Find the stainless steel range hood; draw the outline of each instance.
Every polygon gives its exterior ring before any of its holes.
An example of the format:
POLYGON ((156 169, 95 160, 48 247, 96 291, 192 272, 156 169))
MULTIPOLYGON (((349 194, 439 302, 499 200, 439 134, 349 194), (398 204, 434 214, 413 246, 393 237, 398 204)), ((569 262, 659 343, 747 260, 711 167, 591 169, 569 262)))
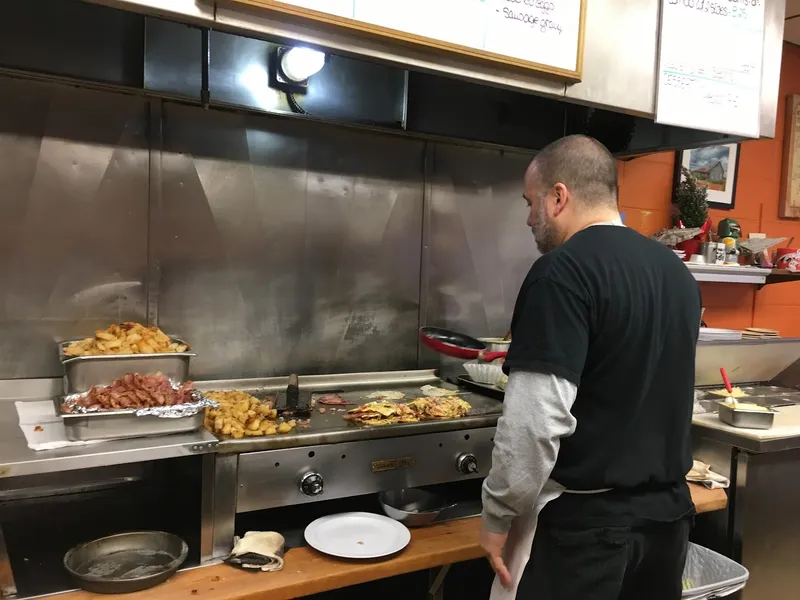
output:
MULTIPOLYGON (((509 70, 404 46, 396 46, 264 17, 264 13, 228 3, 197 0, 98 0, 90 4, 77 0, 33 0, 6 8, 0 34, 9 43, 0 48, 0 66, 17 72, 56 75, 97 85, 112 84, 159 96, 176 97, 208 105, 282 114, 407 133, 536 150, 566 133, 586 133, 598 138, 620 157, 737 140, 731 136, 658 125, 653 122, 659 0, 591 0, 588 5, 583 82, 572 85, 540 78, 520 70, 509 70), (275 48, 298 41, 325 49, 331 56, 323 71, 309 80, 308 88, 294 104, 284 93, 271 89, 267 78, 275 48)), ((762 102, 762 135, 774 135, 781 52, 784 7, 781 0, 766 0, 768 20, 762 102)))

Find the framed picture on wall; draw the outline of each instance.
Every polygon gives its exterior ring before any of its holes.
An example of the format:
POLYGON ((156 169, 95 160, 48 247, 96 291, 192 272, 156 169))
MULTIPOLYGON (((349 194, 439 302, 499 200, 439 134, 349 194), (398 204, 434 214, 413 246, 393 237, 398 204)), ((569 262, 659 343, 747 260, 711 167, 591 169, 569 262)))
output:
POLYGON ((710 208, 730 209, 734 208, 735 202, 738 163, 739 155, 739 144, 725 144, 681 151, 676 152, 676 163, 673 190, 682 178, 681 165, 689 170, 696 179, 698 184, 706 187, 708 191, 708 203, 710 208))

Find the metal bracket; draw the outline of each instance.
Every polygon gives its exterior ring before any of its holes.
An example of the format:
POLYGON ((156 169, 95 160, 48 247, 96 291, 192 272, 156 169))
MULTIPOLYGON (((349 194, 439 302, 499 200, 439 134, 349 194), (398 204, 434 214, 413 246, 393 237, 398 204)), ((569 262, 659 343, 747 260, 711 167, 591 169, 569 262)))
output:
POLYGON ((210 30, 204 27, 201 31, 201 51, 202 55, 201 72, 201 103, 204 109, 208 111, 210 104, 209 76, 211 51, 210 44, 210 30))
POLYGON ((216 451, 218 447, 218 442, 207 442, 196 444, 192 444, 190 447, 190 451, 198 453, 204 453, 216 451))
POLYGON ((441 566, 434 576, 434 569, 430 570, 431 585, 428 591, 428 600, 443 600, 444 596, 444 592, 443 583, 452 565, 450 564, 441 566))

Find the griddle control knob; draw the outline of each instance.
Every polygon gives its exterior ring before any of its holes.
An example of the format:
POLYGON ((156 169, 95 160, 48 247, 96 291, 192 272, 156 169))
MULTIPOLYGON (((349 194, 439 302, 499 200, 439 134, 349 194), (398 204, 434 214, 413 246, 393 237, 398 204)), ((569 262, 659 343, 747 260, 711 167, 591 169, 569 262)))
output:
POLYGON ((304 495, 311 496, 316 496, 323 493, 323 478, 318 472, 308 472, 302 476, 299 484, 300 490, 304 495))
POLYGON ((463 453, 458 456, 456 463, 457 468, 462 474, 467 475, 477 474, 478 470, 478 465, 476 457, 470 453, 463 453))

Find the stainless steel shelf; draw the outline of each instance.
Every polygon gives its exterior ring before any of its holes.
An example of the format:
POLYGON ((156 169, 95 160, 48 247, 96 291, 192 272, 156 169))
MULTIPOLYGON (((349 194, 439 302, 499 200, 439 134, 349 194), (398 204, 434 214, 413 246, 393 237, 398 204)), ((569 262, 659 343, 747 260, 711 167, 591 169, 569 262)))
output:
POLYGON ((35 451, 28 448, 25 438, 19 426, 14 401, 3 399, 0 403, 0 478, 22 476, 156 460, 216 452, 218 443, 215 437, 203 429, 189 433, 142 438, 110 441, 45 451, 35 451))
POLYGON ((697 281, 704 282, 738 283, 749 284, 762 285, 766 283, 768 275, 772 272, 770 269, 754 267, 710 265, 702 265, 686 263, 686 265, 697 281))
POLYGON ((800 281, 800 273, 790 272, 784 269, 773 269, 766 279, 765 285, 787 282, 800 281))

